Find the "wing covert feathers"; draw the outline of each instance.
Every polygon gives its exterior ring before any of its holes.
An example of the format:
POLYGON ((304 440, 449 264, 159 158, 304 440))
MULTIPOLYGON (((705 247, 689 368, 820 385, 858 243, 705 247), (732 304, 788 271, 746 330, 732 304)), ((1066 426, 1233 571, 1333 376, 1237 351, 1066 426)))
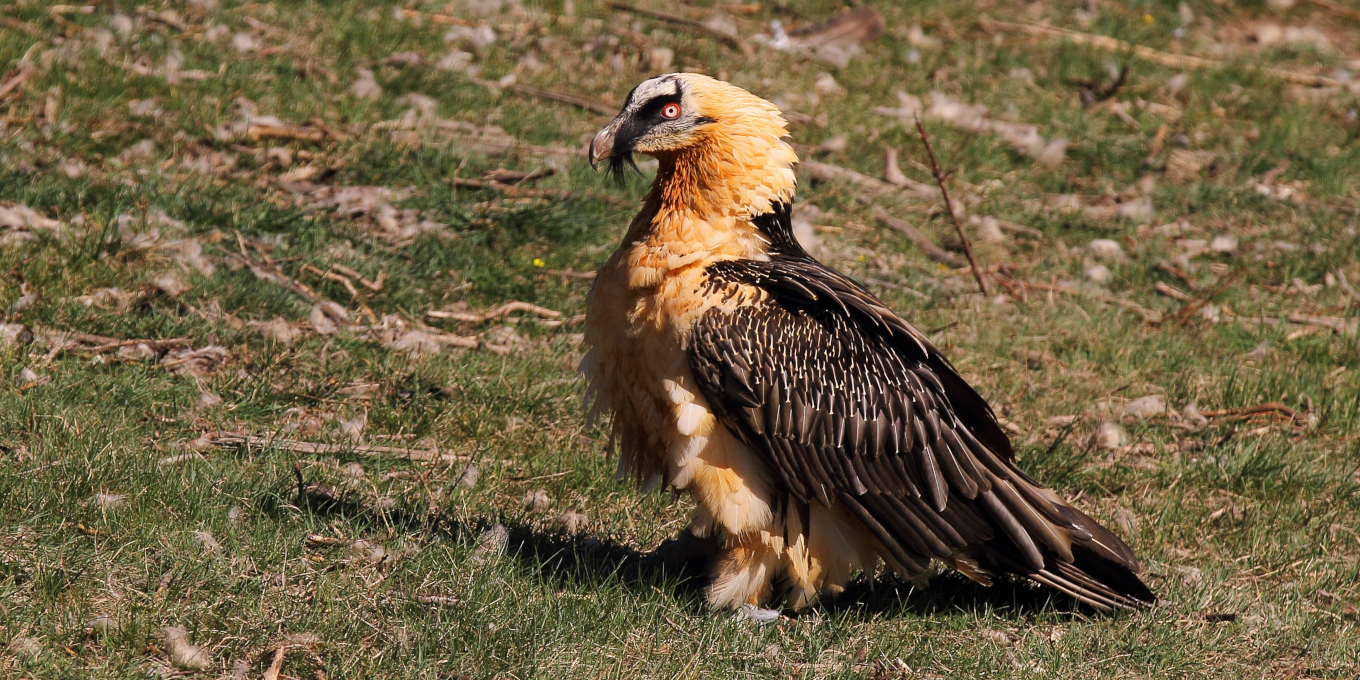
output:
POLYGON ((730 309, 709 309, 689 331, 685 345, 695 382, 718 420, 763 458, 793 503, 844 507, 882 549, 883 558, 905 576, 920 576, 933 558, 955 565, 975 580, 989 583, 986 569, 1020 574, 1101 609, 1136 608, 1156 600, 1137 576, 1139 566, 1130 548, 1105 528, 1029 478, 1014 465, 1014 451, 987 404, 921 334, 854 282, 799 252, 784 251, 764 260, 729 260, 708 265, 708 295, 723 295, 746 286, 764 290, 757 303, 730 309))

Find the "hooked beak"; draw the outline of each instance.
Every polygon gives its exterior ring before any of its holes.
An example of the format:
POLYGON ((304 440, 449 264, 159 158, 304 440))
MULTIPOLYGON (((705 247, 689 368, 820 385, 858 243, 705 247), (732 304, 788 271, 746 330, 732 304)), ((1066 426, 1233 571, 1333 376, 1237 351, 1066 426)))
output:
POLYGON ((593 170, 598 171, 598 165, 600 160, 610 157, 613 153, 615 138, 615 123, 611 122, 611 124, 600 130, 592 140, 589 149, 589 160, 593 170))

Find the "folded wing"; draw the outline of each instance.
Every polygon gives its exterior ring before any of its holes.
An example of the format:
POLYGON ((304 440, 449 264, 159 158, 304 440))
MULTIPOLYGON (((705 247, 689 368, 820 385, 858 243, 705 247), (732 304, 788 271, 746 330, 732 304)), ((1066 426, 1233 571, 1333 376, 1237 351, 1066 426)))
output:
MULTIPOLYGON (((895 567, 909 575, 923 574, 932 558, 956 565, 978 561, 996 570, 1021 574, 1102 609, 1137 607, 1156 599, 1137 576, 1139 565, 1127 544, 1016 468, 1013 449, 988 405, 920 333, 856 283, 799 252, 775 255, 770 261, 734 260, 709 266, 709 284, 715 287, 757 286, 767 294, 761 303, 727 312, 716 308, 705 313, 690 335, 689 357, 699 388, 722 422, 759 453, 780 478, 787 493, 803 503, 842 504, 882 543, 895 567)), ((964 572, 985 582, 985 574, 964 572)))

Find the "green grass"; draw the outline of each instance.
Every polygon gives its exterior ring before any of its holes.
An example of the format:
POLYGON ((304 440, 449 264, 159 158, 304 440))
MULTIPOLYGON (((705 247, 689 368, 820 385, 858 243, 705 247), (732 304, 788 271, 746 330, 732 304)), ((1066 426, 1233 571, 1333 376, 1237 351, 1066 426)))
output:
MULTIPOLYGON (((23 0, 0 7, 0 83, 29 68, 29 80, 0 102, 0 208, 24 205, 67 226, 0 247, 0 321, 35 331, 37 343, 0 343, 0 676, 17 677, 261 676, 283 644, 282 678, 622 677, 1354 678, 1360 671, 1360 426, 1360 348, 1354 335, 1292 323, 1246 325, 1228 318, 1308 314, 1356 321, 1360 304, 1338 279, 1360 286, 1360 126, 1355 88, 1313 94, 1253 69, 1260 64, 1331 76, 1360 59, 1360 26, 1304 3, 1282 15, 1260 3, 1188 3, 1196 19, 1177 40, 1178 3, 1103 4, 1084 27, 1075 1, 1039 5, 914 2, 880 7, 889 30, 843 69, 764 48, 751 58, 680 29, 578 0, 572 16, 557 2, 482 16, 458 3, 407 2, 426 22, 395 19, 396 3, 108 4, 54 16, 45 3, 23 0), (768 98, 796 95, 795 109, 816 121, 791 127, 801 153, 879 177, 885 145, 898 148, 906 175, 928 182, 914 130, 872 110, 936 90, 1071 142, 1064 163, 1049 169, 992 135, 926 122, 967 211, 1040 229, 990 245, 970 231, 983 265, 1005 264, 1015 294, 982 299, 967 271, 944 269, 870 215, 875 201, 943 243, 953 233, 935 206, 803 179, 800 199, 819 207, 825 260, 872 285, 903 317, 928 330, 974 385, 1015 425, 1024 468, 1127 536, 1164 605, 1143 613, 1102 617, 1019 582, 984 589, 948 573, 923 586, 865 573, 842 597, 765 626, 702 605, 702 579, 664 572, 638 559, 683 528, 691 501, 614 482, 605 433, 583 422, 579 324, 486 324, 430 323, 510 347, 413 356, 386 346, 361 309, 414 329, 428 310, 485 310, 514 299, 580 315, 589 283, 539 270, 592 271, 616 245, 646 182, 616 187, 591 174, 581 155, 483 154, 463 135, 427 125, 406 136, 374 124, 403 117, 413 92, 431 98, 435 119, 498 127, 523 143, 577 149, 604 121, 596 114, 479 85, 515 72, 518 82, 617 104, 649 71, 649 46, 672 48, 675 67, 721 75, 768 98), (1126 56, 977 26, 980 12, 999 20, 1044 21, 1170 51, 1213 54, 1215 40, 1240 50, 1171 91, 1175 71, 1133 58, 1128 82, 1116 95, 1139 126, 1081 106, 1075 80, 1106 80, 1126 56), (1160 417, 1125 420, 1129 446, 1111 452, 1091 446, 1104 401, 1153 396, 1206 411, 1282 401, 1314 418, 1301 428, 1219 418, 1194 431, 1160 417), (352 218, 290 194, 279 176, 309 163, 314 184, 412 189, 392 206, 446 226, 436 232, 393 237, 374 213, 352 218), (125 339, 184 339, 182 347, 223 346, 231 356, 216 370, 179 373, 160 356, 52 349, 66 331, 125 339), (1214 324, 1155 292, 1157 282, 1194 292, 1156 264, 1225 233, 1238 237, 1236 253, 1196 255, 1192 277, 1222 312, 1214 324), (1162 312, 1159 326, 1101 299, 1023 287, 1085 278, 1097 237, 1123 245, 1104 293, 1162 312), (311 302, 234 261, 239 236, 251 254, 348 309, 351 327, 326 337, 311 329, 311 302), (498 40, 472 54, 478 75, 433 66, 451 49, 432 13, 494 28, 498 40), (454 184, 496 168, 557 170, 534 188, 577 192, 564 200, 522 198, 454 184), (318 142, 230 136, 244 106, 292 123, 316 120, 338 134, 318 142), (335 456, 268 448, 196 448, 192 442, 217 431, 261 432, 342 446, 335 456), (1146 224, 1051 209, 1055 194, 1080 194, 1087 205, 1135 198, 1150 195, 1155 214, 1146 224), (1245 43, 1240 27, 1265 22, 1324 27, 1331 49, 1245 43), (366 414, 363 444, 437 446, 449 458, 424 462, 354 452, 340 425, 366 414), (174 667, 162 628, 180 625, 212 658, 202 671, 174 667), (1212 166, 1179 180, 1167 168, 1181 147, 1213 153, 1212 166), (339 264, 385 282, 379 291, 318 276, 339 264), (1261 195, 1253 185, 1286 160, 1274 184, 1295 188, 1299 201, 1261 195), (340 497, 329 504, 298 496, 294 470, 340 497), (350 92, 360 68, 372 69, 383 93, 370 101, 350 92), (167 242, 195 240, 215 271, 204 273, 167 242), (267 337, 257 327, 280 317, 301 331, 291 344, 267 337), (810 98, 820 72, 832 73, 845 91, 810 98), (495 523, 509 529, 504 552, 480 548, 495 523), (124 305, 79 301, 109 287, 126 292, 124 305), (943 44, 911 47, 905 36, 914 23, 943 44), (185 286, 178 296, 156 291, 156 280, 172 272, 185 286), (556 520, 568 509, 588 518, 572 535, 556 520), (204 79, 163 77, 167 57, 204 79), (813 152, 818 143, 848 134, 848 151, 813 152), (425 65, 392 66, 384 58, 418 51, 425 65), (542 489, 553 502, 526 508, 524 495, 542 489), (236 33, 254 35, 255 51, 233 48, 236 33), (472 489, 459 484, 469 463, 481 472, 472 489), (151 249, 136 246, 154 224, 161 232, 151 249), (205 174, 185 165, 197 158, 219 167, 205 174), (1050 419, 1084 414, 1071 428, 1050 419), (1155 227, 1186 222, 1181 236, 1155 227)), ((829 18, 839 4, 766 3, 739 23, 742 35, 829 18)), ((667 9, 704 19, 708 10, 687 4, 667 9)))

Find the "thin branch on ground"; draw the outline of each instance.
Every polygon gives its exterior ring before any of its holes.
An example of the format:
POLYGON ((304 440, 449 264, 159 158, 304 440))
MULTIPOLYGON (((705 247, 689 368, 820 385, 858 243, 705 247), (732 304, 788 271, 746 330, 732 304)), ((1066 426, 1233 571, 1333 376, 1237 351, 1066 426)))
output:
POLYGON ((1157 292, 1166 296, 1182 302, 1187 302, 1193 300, 1193 296, 1183 292, 1161 281, 1155 283, 1154 287, 1157 292))
POLYGON ((1284 318, 1291 323, 1329 328, 1337 334, 1356 334, 1360 324, 1360 320, 1335 317, 1327 317, 1311 315, 1293 311, 1284 318))
POLYGON ((925 147, 930 163, 932 174, 938 186, 948 214, 962 243, 970 268, 984 295, 991 294, 975 259, 970 243, 962 228, 952 204, 946 185, 944 177, 940 169, 926 130, 917 115, 915 122, 916 127, 925 147))
POLYGON ((700 21, 662 11, 644 8, 617 1, 609 1, 604 4, 609 8, 651 18, 678 26, 699 34, 711 37, 728 46, 741 52, 744 56, 751 56, 754 52, 753 48, 739 37, 713 28, 700 21))
POLYGON ((287 645, 280 645, 277 649, 269 666, 265 671, 263 675, 263 680, 279 680, 281 669, 287 645))
POLYGON ((597 276, 597 271, 576 271, 572 269, 560 270, 554 270, 544 269, 539 272, 540 275, 556 276, 562 278, 586 281, 593 281, 597 276))
POLYGON ((1308 1, 1335 14, 1349 18, 1356 21, 1360 21, 1360 10, 1344 6, 1329 0, 1310 0, 1308 1))
POLYGON ((189 344, 191 340, 187 338, 155 339, 121 339, 75 331, 40 328, 32 329, 36 335, 42 337, 50 349, 39 365, 50 366, 60 354, 67 352, 83 352, 97 355, 105 352, 144 345, 157 354, 163 354, 178 346, 189 344))
POLYGON ((426 316, 434 319, 462 321, 468 323, 482 323, 493 320, 501 320, 510 314, 516 312, 527 312, 540 318, 553 320, 562 317, 561 312, 520 301, 510 301, 484 313, 435 310, 426 311, 426 316))
POLYGON ((1166 261, 1162 260, 1157 263, 1156 268, 1172 275, 1176 277, 1186 284, 1192 291, 1198 292, 1202 292, 1203 287, 1196 282, 1188 273, 1166 261))
POLYGON ((613 107, 589 98, 573 94, 535 88, 516 84, 509 88, 514 92, 521 95, 562 103, 603 115, 613 117, 618 113, 618 107, 613 107))
MULTIPOLYGON (((1202 57, 1164 52, 1144 46, 1133 44, 1107 36, 1086 33, 1047 25, 1022 22, 1008 22, 981 18, 978 23, 985 29, 1015 30, 1038 36, 1056 38, 1066 38, 1079 45, 1086 45, 1120 53, 1131 53, 1141 59, 1172 68, 1203 68, 1218 69, 1225 68, 1222 61, 1202 57)), ((1259 69, 1263 73, 1299 84, 1317 87, 1340 87, 1344 84, 1334 78, 1268 67, 1259 69)))
POLYGON ((1244 419, 1255 415, 1264 414, 1278 413, 1286 416, 1297 425, 1304 426, 1309 425, 1307 415, 1296 410, 1280 402, 1267 402, 1255 406, 1213 410, 1200 411, 1201 415, 1207 418, 1240 418, 1244 419))
POLYGON ((423 13, 417 10, 405 8, 399 8, 393 11, 400 18, 420 20, 427 20, 433 24, 442 25, 448 25, 471 26, 476 25, 467 19, 445 14, 435 13, 423 13))
POLYGON ((516 186, 556 174, 556 170, 550 166, 529 171, 518 171, 501 168, 497 168, 483 174, 483 179, 488 181, 511 186, 516 186))
POLYGON ((915 198, 939 200, 939 193, 934 187, 902 177, 905 184, 892 183, 839 166, 812 160, 802 160, 797 167, 807 172, 812 178, 824 181, 845 181, 856 185, 876 195, 894 195, 907 194, 915 198))
POLYGON ((0 84, 0 99, 16 91, 29 80, 34 70, 33 63, 26 61, 21 61, 17 73, 0 84))
POLYGON ((1203 295, 1187 302, 1177 313, 1174 318, 1175 325, 1183 325, 1187 323, 1193 314, 1197 312, 1226 289, 1229 284, 1237 277, 1237 270, 1222 279, 1214 289, 1203 295))
POLYGON ((244 238, 238 230, 235 234, 237 240, 239 253, 229 253, 230 257, 238 258, 252 270, 259 278, 272 281, 281 285, 314 304, 327 300, 316 293, 308 287, 288 277, 274 265, 254 258, 248 254, 244 238))
MULTIPOLYGON (((277 283, 299 295, 313 304, 328 303, 343 307, 320 295, 305 285, 287 276, 271 261, 260 261, 248 254, 244 238, 239 231, 235 232, 239 253, 229 253, 229 257, 237 258, 248 267, 259 278, 277 283)), ((356 303, 373 324, 379 323, 377 316, 367 305, 355 298, 356 303)), ((352 283, 347 287, 353 289, 352 283)))
POLYGON ((325 139, 326 131, 309 126, 286 123, 279 125, 265 124, 252 121, 247 128, 245 136, 253 140, 266 139, 290 139, 304 141, 319 142, 325 139))
POLYGON ((468 188, 491 189, 513 197, 538 198, 552 198, 561 200, 576 199, 598 200, 619 207, 636 207, 635 203, 626 200, 612 195, 593 192, 581 192, 562 189, 547 189, 522 187, 494 181, 455 177, 452 181, 455 186, 468 188))
POLYGON ((947 251, 937 245, 924 234, 905 221, 890 214, 883 207, 875 205, 872 211, 873 216, 880 221, 908 237, 914 243, 923 250, 930 259, 951 267, 958 267, 961 263, 955 254, 947 251))
POLYGON ((55 333, 61 333, 71 340, 92 345, 88 347, 83 346, 72 348, 96 353, 118 349, 124 347, 140 345, 144 344, 157 351, 164 351, 190 342, 189 338, 153 339, 121 339, 74 331, 51 331, 55 333))

